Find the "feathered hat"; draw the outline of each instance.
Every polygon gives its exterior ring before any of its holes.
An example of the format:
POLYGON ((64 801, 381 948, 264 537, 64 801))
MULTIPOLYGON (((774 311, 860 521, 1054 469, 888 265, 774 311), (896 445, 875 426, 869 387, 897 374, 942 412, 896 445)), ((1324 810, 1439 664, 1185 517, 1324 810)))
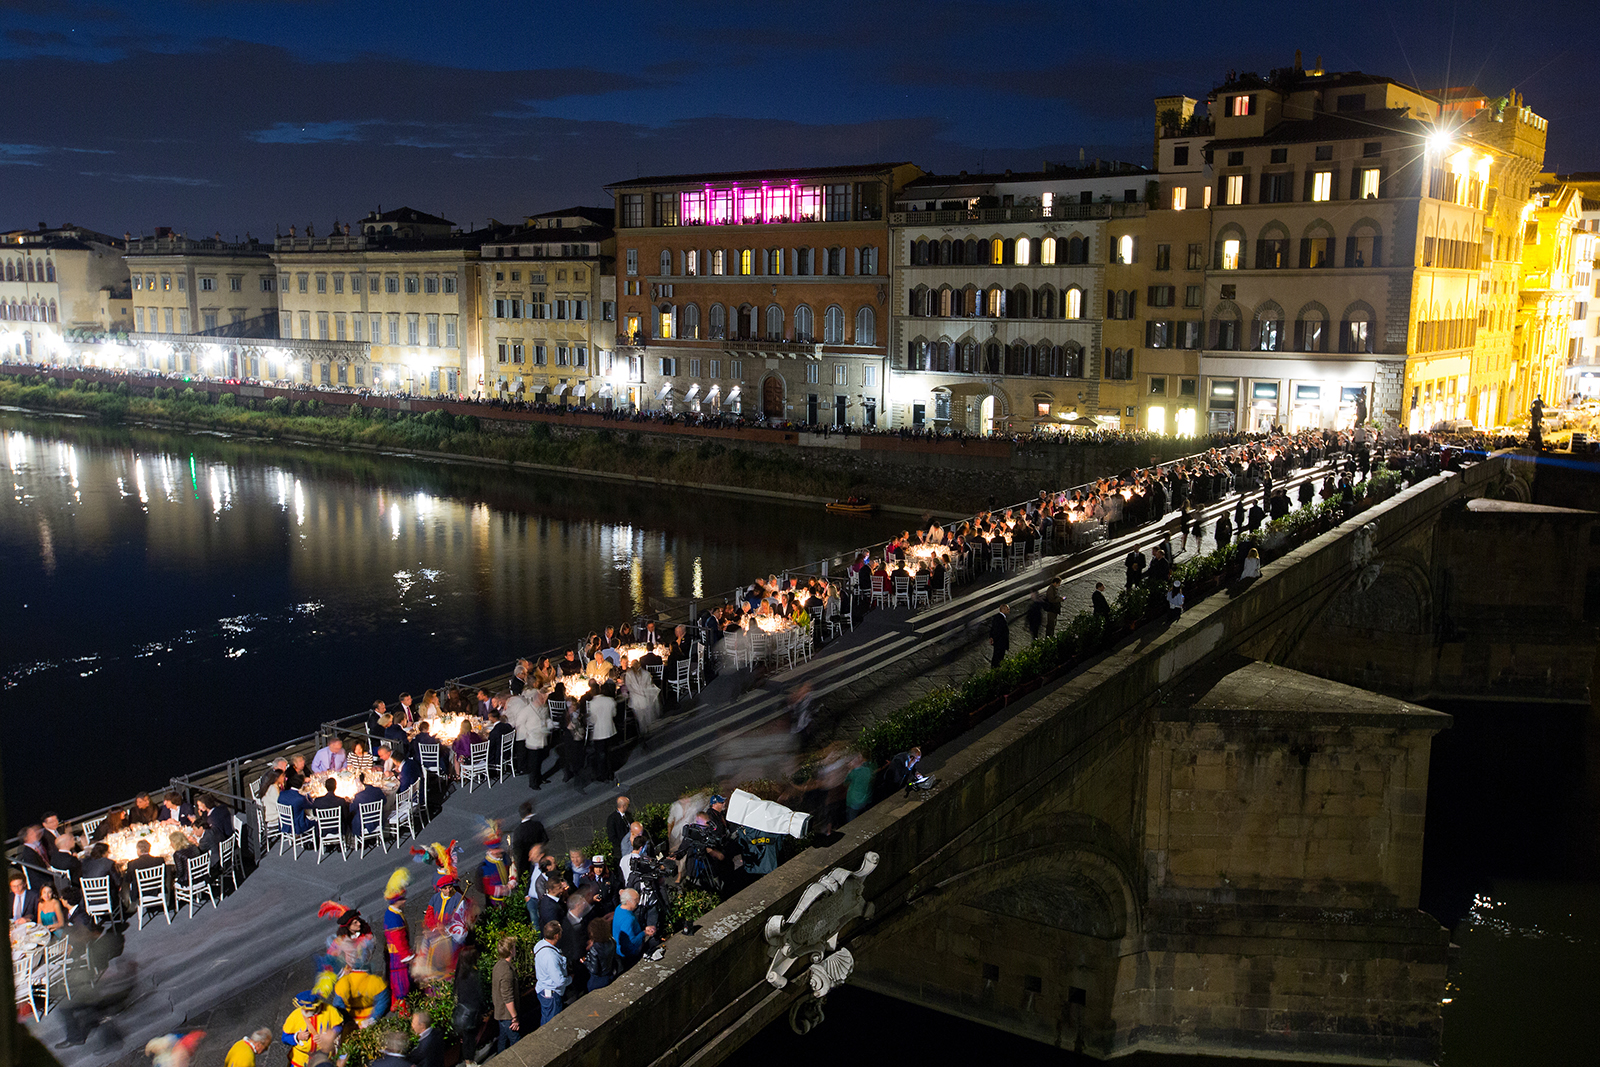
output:
POLYGON ((349 935, 351 926, 358 921, 366 925, 358 911, 334 901, 326 901, 318 908, 318 918, 332 918, 336 920, 338 931, 341 935, 349 935))
POLYGON ((452 840, 448 846, 437 843, 430 843, 425 849, 411 848, 413 862, 420 863, 433 862, 439 874, 435 882, 435 888, 456 884, 457 870, 457 862, 460 852, 457 840, 452 840))
POLYGON ((490 851, 502 849, 505 845, 499 821, 494 819, 486 819, 482 837, 485 848, 490 851))
POLYGON ((404 867, 395 869, 387 883, 384 894, 386 900, 391 902, 404 899, 407 887, 411 880, 411 875, 404 867))

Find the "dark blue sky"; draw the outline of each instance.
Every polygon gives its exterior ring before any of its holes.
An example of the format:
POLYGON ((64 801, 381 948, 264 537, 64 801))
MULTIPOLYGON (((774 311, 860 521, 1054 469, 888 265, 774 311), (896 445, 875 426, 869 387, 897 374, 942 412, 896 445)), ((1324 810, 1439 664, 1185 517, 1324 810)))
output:
POLYGON ((1361 69, 1427 87, 1474 82, 1494 96, 1516 86, 1551 125, 1547 168, 1600 170, 1600 111, 1591 104, 1592 7, 1539 4, 1522 16, 1504 4, 1300 0, 1294 3, 1043 3, 846 0, 558 4, 188 0, 0 0, 5 122, 0 130, 0 228, 69 220, 117 234, 167 225, 195 234, 271 234, 279 227, 355 219, 374 207, 407 204, 471 225, 579 203, 606 204, 605 182, 657 173, 910 159, 929 170, 1037 169, 1043 160, 1075 160, 1079 153, 1149 162, 1153 96, 1180 93, 1203 97, 1226 73, 1291 65, 1296 47, 1331 70, 1361 69))

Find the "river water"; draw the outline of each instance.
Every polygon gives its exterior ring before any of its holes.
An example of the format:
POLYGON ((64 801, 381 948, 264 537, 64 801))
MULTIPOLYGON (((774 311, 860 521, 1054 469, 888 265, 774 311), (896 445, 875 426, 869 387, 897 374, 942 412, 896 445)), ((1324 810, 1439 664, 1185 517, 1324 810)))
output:
MULTIPOLYGON (((390 457, 128 428, 0 410, 10 492, 0 497, 0 722, 9 834, 48 807, 72 815, 163 784, 169 777, 274 743, 398 693, 577 639, 607 622, 692 598, 717 603, 737 582, 887 537, 904 519, 840 519, 820 509, 390 457)), ((1600 993, 1600 727, 1591 708, 1461 704, 1433 747, 1422 906, 1452 930, 1459 949, 1445 1011, 1446 1067, 1594 1063, 1590 1012, 1600 993)), ((781 1021, 746 1050, 771 1067, 807 1062, 844 1040, 853 1060, 947 1061, 952 1054, 1034 1058, 1043 1050, 1022 1040, 849 988, 835 995, 828 1022, 809 1038, 795 1038, 781 1021)), ((1059 1063, 1091 1063, 1060 1052, 1059 1063)))
POLYGON ((723 602, 727 591, 754 578, 887 536, 900 519, 833 516, 816 505, 774 503, 355 452, 333 452, 206 435, 185 435, 0 411, 10 491, 0 498, 0 701, 5 706, 4 767, 9 834, 48 807, 66 816, 118 801, 180 775, 315 729, 318 724, 444 680, 569 643, 647 610, 723 602))

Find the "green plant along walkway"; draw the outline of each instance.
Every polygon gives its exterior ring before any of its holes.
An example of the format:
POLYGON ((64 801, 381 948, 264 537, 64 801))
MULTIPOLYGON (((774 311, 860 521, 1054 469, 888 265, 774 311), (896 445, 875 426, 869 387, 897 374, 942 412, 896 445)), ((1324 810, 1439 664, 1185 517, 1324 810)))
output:
MULTIPOLYGON (((1167 606, 1151 587, 1143 584, 1122 591, 1112 606, 1109 620, 1086 610, 1067 620, 1054 637, 1043 637, 1007 656, 997 668, 982 669, 957 686, 942 686, 898 710, 878 717, 863 728, 856 742, 857 750, 877 764, 914 746, 928 748, 950 740, 992 713, 1006 697, 1018 694, 1059 675, 1106 647, 1112 640, 1164 615, 1167 606)), ((1303 507, 1222 548, 1175 565, 1170 576, 1182 584, 1188 606, 1219 590, 1229 578, 1237 575, 1249 550, 1258 549, 1263 565, 1304 544, 1348 517, 1340 501, 1332 500, 1303 507)), ((1355 485, 1356 506, 1352 514, 1396 492, 1401 474, 1380 464, 1373 468, 1370 478, 1355 485)))

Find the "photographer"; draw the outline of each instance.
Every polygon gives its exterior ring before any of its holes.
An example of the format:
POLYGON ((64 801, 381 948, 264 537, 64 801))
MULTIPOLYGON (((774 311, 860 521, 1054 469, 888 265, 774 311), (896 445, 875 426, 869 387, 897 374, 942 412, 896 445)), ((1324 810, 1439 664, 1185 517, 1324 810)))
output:
POLYGON ((726 882, 727 852, 728 848, 726 837, 717 824, 712 821, 705 811, 695 816, 695 821, 684 828, 682 844, 676 856, 681 862, 677 880, 680 884, 687 880, 691 886, 720 895, 726 882))

